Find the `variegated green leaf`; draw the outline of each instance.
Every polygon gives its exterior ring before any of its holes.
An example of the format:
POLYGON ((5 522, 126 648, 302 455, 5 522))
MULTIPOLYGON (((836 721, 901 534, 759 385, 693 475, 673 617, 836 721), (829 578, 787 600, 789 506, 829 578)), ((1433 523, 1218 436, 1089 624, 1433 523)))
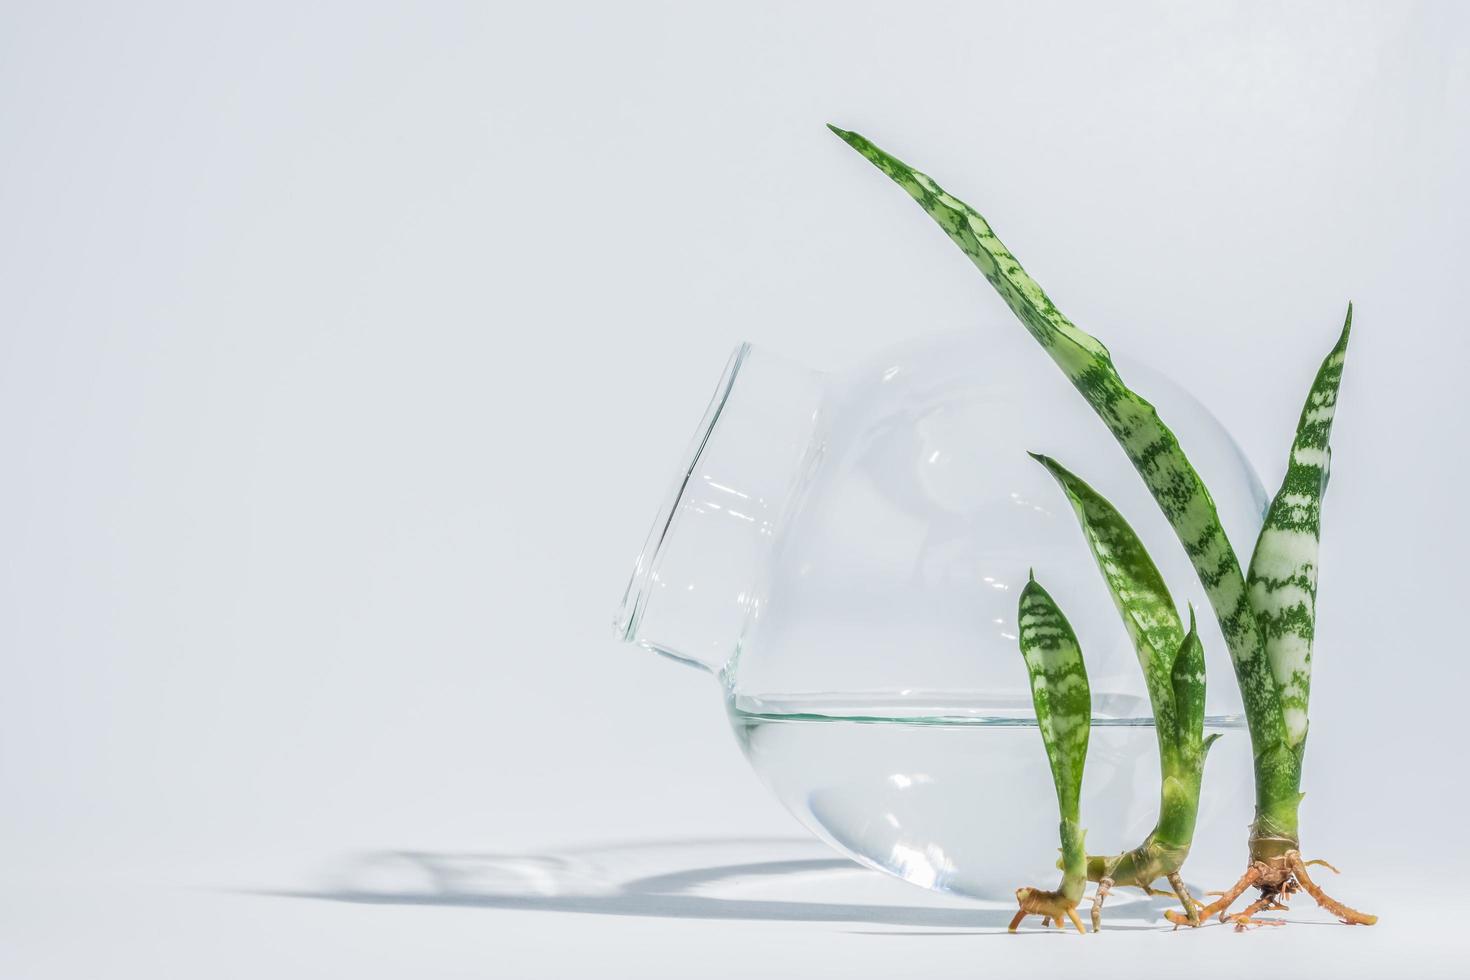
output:
POLYGON ((1071 626, 1050 595, 1032 577, 1021 593, 1018 612, 1019 644, 1029 675, 1034 707, 1047 753, 1063 820, 1077 821, 1080 790, 1090 731, 1091 715, 1090 689, 1081 651, 1071 626))
POLYGON ((1190 607, 1189 632, 1181 640, 1171 668, 1171 686, 1173 691, 1175 708, 1176 743, 1183 748, 1186 755, 1192 754, 1202 744, 1205 713, 1205 699, 1206 687, 1204 651, 1197 632, 1194 610, 1190 607))
POLYGON ((1137 653, 1154 713, 1163 761, 1168 766, 1176 728, 1172 668, 1185 633, 1173 600, 1162 577, 1141 541, 1126 520, 1101 494, 1054 459, 1033 452, 1032 456, 1054 476, 1068 499, 1137 653))
POLYGON ((1222 527, 1209 492, 1177 441, 1150 403, 1125 385, 1104 345, 1065 318, 976 211, 942 189, 936 182, 884 151, 859 134, 831 127, 835 133, 909 193, 974 263, 1116 437, 1174 529, 1195 568, 1225 635, 1247 713, 1257 761, 1258 799, 1295 797, 1298 771, 1289 751, 1276 684, 1265 651, 1264 637, 1250 604, 1240 562, 1222 527))
POLYGON ((1339 339, 1319 368, 1299 420, 1283 482, 1271 505, 1249 566, 1250 601, 1265 633, 1266 652, 1281 699, 1288 742, 1299 753, 1308 731, 1307 715, 1315 621, 1321 506, 1329 471, 1331 430, 1351 326, 1351 304, 1339 339))
POLYGON ((1085 537, 1132 640, 1143 672, 1155 719, 1161 770, 1160 817, 1153 831, 1139 846, 1116 855, 1089 857, 1087 874, 1095 880, 1143 886, 1178 872, 1190 849, 1197 815, 1203 750, 1201 743, 1205 684, 1203 654, 1191 615, 1191 629, 1187 636, 1163 579, 1141 541, 1116 508, 1088 484, 1049 457, 1032 454, 1056 478, 1073 507, 1085 537))

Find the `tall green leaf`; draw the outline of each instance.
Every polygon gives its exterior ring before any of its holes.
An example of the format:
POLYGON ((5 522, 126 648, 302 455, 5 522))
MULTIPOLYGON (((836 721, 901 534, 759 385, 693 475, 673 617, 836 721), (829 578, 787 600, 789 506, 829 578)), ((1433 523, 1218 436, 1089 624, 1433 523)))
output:
POLYGON ((977 211, 943 190, 933 179, 898 160, 857 133, 830 127, 842 139, 910 194, 973 262, 1108 427, 1138 471, 1182 543, 1200 579, 1225 636, 1247 712, 1257 761, 1258 797, 1295 798, 1298 771, 1288 749, 1279 696, 1265 649, 1265 638, 1250 605, 1239 560, 1225 533, 1209 492, 1177 441, 1149 402, 1128 387, 1118 373, 1105 346, 1064 317, 977 211))
POLYGON ((1183 626, 1165 582, 1141 541, 1122 515, 1102 495, 1051 457, 1032 454, 1056 479, 1072 507, 1087 542, 1136 651, 1153 708, 1162 756, 1167 765, 1176 726, 1172 669, 1184 635, 1183 626))
POLYGON ((1250 563, 1248 580, 1252 605, 1265 634, 1265 648, 1280 697, 1288 742, 1299 755, 1307 734, 1307 716, 1314 635, 1322 500, 1329 477, 1330 436, 1352 322, 1351 304, 1340 337, 1319 368, 1302 411, 1290 453, 1285 478, 1270 507, 1250 563))

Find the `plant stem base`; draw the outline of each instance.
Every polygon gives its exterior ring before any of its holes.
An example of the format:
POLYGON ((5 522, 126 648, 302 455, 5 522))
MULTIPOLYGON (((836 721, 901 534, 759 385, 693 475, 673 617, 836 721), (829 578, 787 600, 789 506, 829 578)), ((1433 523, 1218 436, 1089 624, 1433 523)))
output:
MULTIPOLYGON (((1100 929, 1102 904, 1112 889, 1126 887, 1138 888, 1148 896, 1169 895, 1169 891, 1154 888, 1154 883, 1162 879, 1166 880, 1179 900, 1186 916, 1195 925, 1202 904, 1193 899, 1178 872, 1189 853, 1189 846, 1170 846, 1159 842, 1157 829, 1138 847, 1124 853, 1107 857, 1092 856, 1088 858, 1087 876, 1099 885, 1093 897, 1092 913, 1093 931, 1100 929)), ((1192 832, 1192 818, 1188 829, 1192 832)))

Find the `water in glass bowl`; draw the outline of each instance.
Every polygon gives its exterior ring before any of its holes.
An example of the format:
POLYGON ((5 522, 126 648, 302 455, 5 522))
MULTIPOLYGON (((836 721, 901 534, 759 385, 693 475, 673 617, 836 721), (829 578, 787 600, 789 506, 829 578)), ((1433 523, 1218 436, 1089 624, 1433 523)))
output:
MULTIPOLYGON (((910 692, 884 696, 736 697, 727 703, 732 725, 747 759, 791 813, 811 831, 854 859, 923 887, 983 899, 1012 903, 1015 888, 1024 885, 1056 886, 1059 819, 1049 770, 1031 704, 910 692)), ((1156 820, 1160 779, 1154 726, 1146 703, 1129 696, 1094 695, 1094 719, 1083 783, 1081 814, 1090 854, 1111 854, 1139 844, 1156 820)), ((1198 828, 1185 879, 1211 888, 1236 875, 1251 812, 1251 759, 1248 736, 1240 717, 1211 716, 1205 732, 1221 734, 1207 761, 1198 828)))

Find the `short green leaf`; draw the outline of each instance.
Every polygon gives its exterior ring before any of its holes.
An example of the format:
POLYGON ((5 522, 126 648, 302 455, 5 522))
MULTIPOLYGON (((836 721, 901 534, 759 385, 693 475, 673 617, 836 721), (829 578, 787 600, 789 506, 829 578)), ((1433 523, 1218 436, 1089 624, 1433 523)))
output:
POLYGON ((1080 648, 1070 624, 1045 589, 1032 578, 1021 592, 1018 616, 1020 649, 1028 671, 1034 707, 1051 768, 1063 820, 1077 821, 1082 777, 1088 744, 1091 720, 1090 688, 1080 648))
POLYGON ((1191 606, 1189 630, 1180 643, 1171 670, 1171 683, 1174 695, 1176 734, 1176 743, 1187 758, 1191 757, 1202 743, 1205 714, 1205 699, 1206 687, 1204 651, 1197 632, 1194 610, 1191 606))

